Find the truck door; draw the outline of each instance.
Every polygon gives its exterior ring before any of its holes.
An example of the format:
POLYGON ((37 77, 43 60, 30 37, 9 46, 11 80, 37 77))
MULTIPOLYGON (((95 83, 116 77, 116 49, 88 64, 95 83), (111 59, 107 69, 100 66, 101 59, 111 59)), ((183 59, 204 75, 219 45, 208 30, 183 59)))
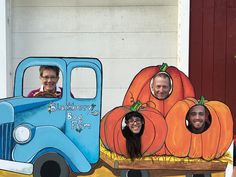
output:
POLYGON ((101 102, 102 80, 102 70, 101 63, 96 59, 87 59, 79 60, 77 61, 69 62, 67 72, 67 105, 65 133, 72 141, 84 155, 90 163, 96 163, 99 159, 99 139, 101 112, 101 102))
POLYGON ((63 93, 64 92, 66 93, 66 76, 64 76, 66 72, 66 63, 63 59, 59 58, 35 57, 29 57, 21 62, 16 71, 15 87, 14 94, 15 98, 13 99, 11 104, 15 105, 15 113, 18 112, 15 117, 15 126, 16 126, 22 123, 27 123, 31 124, 35 126, 42 126, 47 125, 54 126, 62 130, 64 129, 65 119, 66 112, 64 110, 60 110, 56 111, 56 105, 61 105, 66 103, 66 94, 63 93), (40 66, 57 66, 60 70, 59 76, 60 77, 56 85, 63 88, 62 97, 58 98, 51 98, 47 96, 33 97, 27 97, 28 93, 32 90, 40 88, 41 83, 39 69, 40 66))

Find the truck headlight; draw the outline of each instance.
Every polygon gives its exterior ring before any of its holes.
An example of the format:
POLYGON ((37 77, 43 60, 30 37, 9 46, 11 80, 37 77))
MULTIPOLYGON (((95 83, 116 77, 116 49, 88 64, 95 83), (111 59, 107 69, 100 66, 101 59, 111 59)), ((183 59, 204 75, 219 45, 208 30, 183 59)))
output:
POLYGON ((32 137, 32 133, 31 128, 29 125, 23 124, 24 125, 20 125, 15 128, 13 132, 13 137, 16 142, 20 144, 24 144, 30 141, 32 137))

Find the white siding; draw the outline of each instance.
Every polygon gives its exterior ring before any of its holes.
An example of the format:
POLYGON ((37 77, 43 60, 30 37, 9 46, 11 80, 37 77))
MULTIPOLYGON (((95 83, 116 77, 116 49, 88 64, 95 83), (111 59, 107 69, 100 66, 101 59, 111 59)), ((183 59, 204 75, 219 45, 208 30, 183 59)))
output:
POLYGON ((10 35, 11 27, 11 1, 3 0, 1 0, 0 3, 0 51, 0 82, 1 80, 0 89, 0 98, 4 98, 11 95, 12 86, 11 65, 11 61, 12 61, 10 57, 11 53, 10 54, 11 38, 11 33, 10 35))
POLYGON ((164 6, 173 5, 177 6, 178 1, 174 0, 33 0, 35 1, 29 0, 13 0, 15 6, 19 7, 23 6, 24 7, 30 7, 34 6, 39 7, 55 7, 53 6, 62 7, 66 7, 70 6, 77 7, 94 6, 98 7, 103 6, 107 7, 108 6, 147 6, 145 5, 152 6, 156 5, 160 6, 164 6))
MULTIPOLYGON (((78 57, 82 56, 99 58, 103 65, 103 108, 102 115, 114 107, 121 105, 123 97, 130 83, 135 75, 143 68, 147 66, 161 64, 166 61, 169 65, 177 65, 177 36, 178 0, 145 0, 141 1, 135 0, 100 0, 60 0, 49 1, 43 0, 13 0, 13 42, 12 51, 13 59, 13 69, 24 58, 30 56, 71 56, 78 57)), ((38 81, 31 81, 32 85, 26 88, 27 90, 36 87, 38 81)), ((39 78, 37 76, 30 78, 39 78)))
POLYGON ((177 64, 178 68, 182 71, 188 76, 189 74, 189 34, 190 12, 190 0, 178 0, 178 35, 177 56, 177 64))
POLYGON ((2 82, 0 89, 1 90, 0 94, 0 98, 2 98, 6 97, 7 93, 7 85, 6 87, 7 81, 7 76, 6 57, 7 57, 6 50, 6 31, 6 6, 5 1, 0 1, 0 20, 0 27, 1 25, 0 32, 0 37, 3 42, 2 41, 2 45, 0 45, 0 63, 1 61, 0 70, 0 79, 2 82))
POLYGON ((93 33, 116 33, 114 32, 120 33, 129 32, 133 33, 156 32, 176 32, 176 28, 177 12, 175 6, 124 6, 120 7, 19 7, 15 8, 14 15, 15 24, 14 29, 15 32, 21 32, 25 33, 29 32, 46 33, 93 33))

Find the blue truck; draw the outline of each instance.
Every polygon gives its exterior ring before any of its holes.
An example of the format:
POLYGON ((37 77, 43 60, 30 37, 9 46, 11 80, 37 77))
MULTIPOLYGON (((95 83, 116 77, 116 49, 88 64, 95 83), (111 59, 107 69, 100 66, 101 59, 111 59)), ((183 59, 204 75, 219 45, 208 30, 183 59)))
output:
MULTIPOLYGON (((77 173, 90 172, 92 164, 98 163, 99 157, 99 134, 101 114, 102 76, 102 66, 100 61, 95 58, 79 58, 57 57, 29 57, 20 62, 16 70, 14 92, 13 97, 0 100, 0 111, 1 109, 0 128, 1 133, 0 140, 0 161, 13 162, 28 166, 30 170, 24 172, 29 174, 32 172, 35 177, 51 173, 51 171, 59 176, 65 177, 69 175, 70 171, 77 173), (23 95, 23 91, 24 73, 28 68, 41 65, 58 66, 61 72, 63 93, 60 98, 36 97, 28 97, 23 95), (87 68, 91 69, 95 72, 96 86, 95 96, 91 98, 75 98, 71 93, 71 73, 74 68, 87 68)), ((35 82, 38 82, 36 77, 35 82)))

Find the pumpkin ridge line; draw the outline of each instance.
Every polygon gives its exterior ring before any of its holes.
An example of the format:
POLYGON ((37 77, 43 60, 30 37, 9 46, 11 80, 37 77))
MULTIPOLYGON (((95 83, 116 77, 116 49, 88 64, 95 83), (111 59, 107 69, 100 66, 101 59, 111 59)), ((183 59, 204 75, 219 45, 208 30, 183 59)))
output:
POLYGON ((190 157, 190 151, 192 148, 192 144, 193 134, 191 132, 191 137, 190 142, 189 151, 187 157, 190 157))
POLYGON ((202 134, 200 134, 201 136, 201 157, 199 158, 203 159, 203 138, 202 134))
MULTIPOLYGON (((156 136, 156 134, 154 134, 154 137, 151 144, 150 145, 143 153, 144 155, 152 145, 156 136)), ((147 117, 144 118, 149 119, 149 122, 150 120, 153 124, 153 121, 147 117)), ((155 127, 156 126, 152 126, 155 128, 153 129, 156 130, 155 127)), ((142 112, 144 112, 143 110, 142 112)), ((153 131, 155 132, 157 131, 153 131)), ((140 112, 141 112, 141 111, 140 110, 140 112)), ((154 112, 154 111, 153 110, 153 112, 154 112)), ((155 154, 155 153, 154 152, 154 154, 155 154)))
MULTIPOLYGON (((152 110, 147 110, 150 112, 157 113, 157 112, 163 117, 165 124, 166 131, 164 141, 162 146, 157 150, 155 150, 157 151, 152 154, 155 154, 160 151, 163 147, 165 147, 164 151, 165 150, 166 153, 166 148, 168 147, 164 146, 166 145, 166 140, 168 129, 168 127, 165 120, 164 115, 158 110, 154 109, 152 110)), ((156 130, 156 128, 154 125, 154 130, 156 130)), ((153 142, 156 136, 156 133, 155 136, 153 140, 153 142)), ((150 120, 152 119, 147 118, 150 120)), ((148 149, 145 151, 146 152, 148 149)))
MULTIPOLYGON (((120 143, 118 143, 118 148, 121 153, 122 153, 122 149, 120 145, 120 143)), ((122 134, 122 136, 124 136, 122 132, 120 131, 119 130, 117 137, 121 132, 122 134)), ((116 153, 116 152, 115 151, 115 153, 116 153)))
POLYGON ((148 99, 149 99, 147 103, 150 102, 154 104, 156 110, 156 104, 152 101, 150 101, 151 97, 151 93, 149 97, 148 99))
MULTIPOLYGON (((182 93, 182 98, 185 98, 185 94, 184 96, 185 91, 182 77, 181 76, 180 72, 178 72, 178 77, 182 79, 180 79, 181 83, 182 93)), ((174 83, 173 84, 174 86, 174 83)))
MULTIPOLYGON (((193 102, 194 103, 192 100, 188 100, 188 101, 187 100, 183 100, 183 101, 189 108, 190 110, 191 107, 189 103, 188 102, 189 101, 193 102)), ((185 117, 187 115, 186 113, 185 117)))
MULTIPOLYGON (((187 156, 185 157, 188 157, 190 153, 192 143, 190 142, 192 142, 192 138, 193 134, 191 132, 191 137, 189 146, 187 156)), ((189 109, 188 110, 191 108, 189 103, 185 100, 182 101, 187 105, 189 109)), ((187 129, 186 125, 186 121, 185 124, 185 128, 187 129)), ((187 115, 187 113, 185 116, 185 120, 187 115)), ((189 131, 189 130, 188 129, 188 131, 189 131)))
POLYGON ((191 99, 193 97, 187 97, 186 100, 188 100, 188 101, 193 103, 196 104, 197 104, 197 100, 196 103, 193 99, 195 98, 191 99))
MULTIPOLYGON (((160 148, 156 150, 153 154, 155 154, 160 151, 164 146, 165 148, 165 142, 167 135, 168 127, 163 115, 161 112, 155 109, 148 109, 148 112, 153 112, 151 113, 157 114, 157 113, 161 115, 161 118, 159 119, 162 119, 164 124, 163 126, 165 126, 166 132, 164 138, 163 143, 160 147, 160 148)), ((151 117, 149 118, 148 116, 147 119, 148 119, 152 122, 154 121, 151 117)), ((156 133, 153 139, 153 143, 154 141, 157 136, 157 135, 156 133)), ((154 125, 154 130, 156 130, 156 128, 154 125)), ((148 150, 147 148, 146 152, 148 150)), ((145 111, 147 111, 146 109, 145 111)), ((166 152, 166 149, 165 150, 166 152)))
POLYGON ((164 111, 165 111, 164 105, 165 105, 163 100, 161 101, 162 105, 162 109, 163 115, 165 115, 166 118, 166 115, 164 111))
MULTIPOLYGON (((106 121, 107 121, 107 117, 110 116, 111 112, 115 109, 114 107, 111 111, 108 112, 107 114, 104 115, 104 117, 102 119, 104 119, 104 127, 103 128, 104 129, 104 134, 105 136, 104 135, 105 143, 106 143, 106 146, 110 147, 107 144, 109 144, 107 143, 107 136, 106 135, 108 134, 106 132, 108 131, 106 130, 106 121)), ((103 143, 104 143, 104 142, 103 143)), ((104 144, 105 145, 105 144, 104 144)))
MULTIPOLYGON (((145 89, 145 85, 150 85, 149 81, 150 82, 150 80, 147 80, 145 83, 145 84, 143 84, 144 86, 141 88, 140 92, 138 94, 136 99, 138 99, 136 100, 137 101, 137 100, 141 100, 139 98, 141 93, 143 92, 143 89, 145 89), (148 83, 149 83, 149 84, 148 83)), ((150 100, 150 97, 149 97, 149 100, 150 100)), ((151 96, 151 93, 150 96, 151 96)))
POLYGON ((133 93, 131 91, 127 92, 130 93, 131 96, 130 101, 133 105, 134 101, 135 103, 133 93))
MULTIPOLYGON (((119 143, 117 143, 119 144, 115 143, 116 138, 120 136, 119 135, 120 131, 117 132, 119 133, 116 133, 117 136, 115 138, 115 131, 113 133, 113 138, 114 136, 113 141, 115 153, 120 154, 117 152, 122 152, 121 148, 120 148, 119 143)), ((114 127, 114 130, 118 129, 119 128, 123 128, 122 127, 122 125, 121 126, 121 127, 120 127, 119 123, 120 119, 118 119, 118 120, 114 127)), ((128 113, 126 112, 123 114, 125 115, 128 113)), ((121 117, 121 119, 124 118, 122 117, 121 117)), ((121 122, 121 125, 122 123, 122 119, 121 122)))
MULTIPOLYGON (((115 129, 117 125, 120 121, 120 119, 122 123, 122 120, 125 116, 127 114, 127 110, 125 110, 124 112, 124 116, 122 113, 122 115, 116 122, 114 127, 115 129)), ((116 152, 115 144, 115 140, 116 138, 114 132, 113 134, 113 143, 114 149, 116 152)), ((130 111, 129 108, 128 111, 130 111)), ((122 107, 122 106, 121 105, 121 107, 122 107)))
MULTIPOLYGON (((209 101, 207 105, 207 102, 205 105, 209 107, 214 111, 217 116, 218 121, 220 126, 220 135, 222 133, 221 122, 219 118, 219 116, 215 110, 209 103, 209 101)), ((219 152, 218 153, 219 147, 220 143, 219 145, 220 140, 220 136, 219 135, 218 140, 217 147, 215 155, 216 158, 216 156, 219 152)), ((210 112, 210 111, 209 110, 209 112, 210 112)), ((212 120, 211 119, 211 121, 212 121, 212 120)), ((210 124, 210 126, 211 126, 211 125, 210 124)), ((210 128, 210 127, 209 126, 209 128, 210 128)))

